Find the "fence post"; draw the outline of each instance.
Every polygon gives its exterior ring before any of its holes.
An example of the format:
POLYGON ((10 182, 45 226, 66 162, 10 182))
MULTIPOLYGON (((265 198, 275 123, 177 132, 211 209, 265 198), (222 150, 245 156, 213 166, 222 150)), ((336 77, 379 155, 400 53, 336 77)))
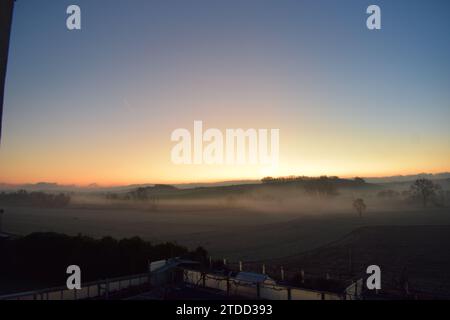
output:
POLYGON ((289 286, 287 289, 288 300, 292 300, 291 293, 291 289, 289 286))
POLYGON ((243 268, 242 261, 239 261, 239 271, 242 272, 243 270, 243 268))
POLYGON ((202 280, 203 288, 207 287, 206 286, 206 273, 202 273, 202 280))
POLYGON ((352 251, 351 247, 348 251, 348 261, 349 273, 351 274, 353 273, 352 270, 353 272, 352 268, 353 270, 352 265, 353 267, 352 260, 352 251))
POLYGON ((109 281, 110 280, 106 279, 105 286, 106 292, 105 296, 106 300, 109 300, 109 281))
POLYGON ((285 280, 285 276, 283 266, 281 266, 281 280, 284 281, 285 280))
POLYGON ((260 299, 260 284, 258 281, 256 285, 257 293, 257 299, 260 299))
POLYGON ((229 296, 230 292, 230 286, 229 277, 228 275, 226 279, 227 283, 227 296, 229 296))
POLYGON ((102 296, 102 289, 100 281, 98 284, 97 282, 97 289, 98 291, 97 296, 100 297, 102 296))
POLYGON ((265 265, 264 263, 262 266, 262 274, 266 274, 266 270, 265 265))
POLYGON ((148 278, 148 287, 151 288, 152 284, 152 273, 149 269, 148 278))

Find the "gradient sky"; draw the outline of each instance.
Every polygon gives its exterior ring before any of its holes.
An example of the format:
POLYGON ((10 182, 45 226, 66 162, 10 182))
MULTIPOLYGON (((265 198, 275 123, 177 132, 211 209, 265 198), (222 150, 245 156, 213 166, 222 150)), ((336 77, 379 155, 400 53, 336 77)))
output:
POLYGON ((450 171, 450 41, 450 1, 391 1, 209 0, 70 0, 21 0, 16 3, 7 79, 4 116, 4 129, 0 151, 0 182, 17 183, 47 181, 68 184, 110 184, 203 181, 256 178, 268 175, 308 175, 371 176, 450 171), (175 166, 170 159, 170 133, 177 128, 192 129, 194 120, 203 120, 205 128, 280 128, 280 161, 278 167, 250 166, 175 166), (382 31, 369 31, 366 27, 366 7, 376 3, 382 8, 382 31), (82 8, 82 31, 66 30, 66 7, 76 3, 82 8))

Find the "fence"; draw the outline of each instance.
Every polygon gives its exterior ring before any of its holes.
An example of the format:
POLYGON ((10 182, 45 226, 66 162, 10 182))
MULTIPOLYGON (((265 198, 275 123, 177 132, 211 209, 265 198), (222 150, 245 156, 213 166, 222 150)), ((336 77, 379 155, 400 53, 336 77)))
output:
POLYGON ((276 284, 275 282, 251 282, 240 280, 230 277, 199 272, 199 271, 184 269, 184 282, 191 285, 204 287, 219 290, 224 292, 228 295, 237 296, 253 299, 282 300, 349 300, 358 298, 358 288, 363 284, 360 281, 352 285, 341 293, 337 293, 322 291, 318 291, 276 284))
POLYGON ((0 296, 0 300, 76 300, 87 299, 108 298, 110 294, 114 294, 127 289, 136 288, 147 285, 149 286, 155 282, 159 282, 159 274, 152 274, 147 273, 136 275, 116 278, 97 281, 83 284, 81 290, 70 290, 66 287, 59 287, 20 293, 0 296))
MULTIPOLYGON (((257 282, 247 281, 221 275, 217 275, 184 268, 179 268, 183 274, 182 280, 185 284, 219 290, 230 296, 236 296, 253 299, 282 300, 343 300, 358 299, 361 292, 362 280, 354 283, 341 293, 326 292, 288 286, 278 284, 272 280, 261 282, 257 282)), ((65 287, 59 287, 7 295, 0 296, 0 300, 71 300, 94 299, 108 299, 111 295, 120 293, 129 290, 142 288, 147 289, 164 285, 174 281, 174 274, 172 271, 177 270, 175 264, 169 264, 164 267, 154 272, 97 281, 83 284, 81 290, 70 290, 65 287)))

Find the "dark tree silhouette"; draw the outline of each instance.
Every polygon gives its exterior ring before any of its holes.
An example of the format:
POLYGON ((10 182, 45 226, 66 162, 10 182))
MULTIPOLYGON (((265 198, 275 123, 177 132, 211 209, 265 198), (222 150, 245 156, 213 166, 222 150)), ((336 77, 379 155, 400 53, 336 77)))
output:
POLYGON ((69 205, 71 199, 69 195, 61 193, 59 194, 50 194, 42 192, 28 192, 24 190, 20 190, 16 192, 7 193, 3 192, 0 193, 0 203, 7 205, 30 206, 34 207, 55 208, 65 207, 69 205))
POLYGON ((366 182, 363 178, 357 177, 356 178, 355 176, 354 181, 360 184, 365 184, 366 182))
POLYGON ((335 176, 328 177, 328 176, 315 177, 297 176, 290 176, 286 177, 280 177, 276 178, 270 177, 266 177, 261 180, 263 184, 280 185, 294 185, 303 188, 307 194, 321 197, 324 196, 333 196, 338 194, 337 190, 339 186, 343 186, 349 184, 353 184, 356 182, 349 180, 341 179, 335 176))
POLYGON ((432 198, 436 197, 438 191, 441 189, 440 186, 427 179, 418 179, 411 185, 410 189, 413 196, 414 197, 421 199, 424 207, 426 207, 428 203, 432 198))
POLYGON ((96 239, 81 235, 75 236, 53 233, 34 233, 24 237, 14 238, 0 241, 0 283, 6 279, 30 284, 30 289, 35 289, 32 284, 39 283, 44 287, 53 286, 58 286, 65 283, 66 279, 65 271, 68 265, 74 264, 79 265, 83 273, 83 281, 87 282, 102 279, 148 272, 148 262, 173 257, 180 257, 205 262, 208 254, 204 248, 200 247, 193 251, 189 251, 185 247, 172 243, 153 244, 138 237, 117 240, 110 237, 105 237, 101 239, 96 239))
POLYGON ((366 209, 367 208, 365 202, 364 204, 364 200, 360 198, 357 199, 353 201, 353 206, 354 208, 357 212, 360 218, 361 218, 363 213, 366 209))

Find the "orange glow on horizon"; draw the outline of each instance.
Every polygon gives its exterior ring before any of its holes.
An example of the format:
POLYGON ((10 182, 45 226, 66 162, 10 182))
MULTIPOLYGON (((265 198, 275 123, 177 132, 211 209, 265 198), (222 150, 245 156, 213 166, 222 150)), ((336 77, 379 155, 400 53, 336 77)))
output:
POLYGON ((88 187, 94 185, 101 187, 114 187, 130 185, 153 184, 184 184, 207 183, 217 183, 231 181, 236 181, 253 180, 257 181, 267 176, 279 177, 284 176, 306 176, 317 177, 325 175, 328 176, 337 176, 346 179, 351 179, 356 177, 375 178, 397 176, 404 176, 424 174, 437 174, 450 172, 450 168, 443 168, 440 170, 427 170, 405 171, 391 171, 381 172, 377 174, 360 172, 359 173, 341 174, 334 174, 331 172, 327 174, 323 173, 312 174, 308 174, 300 172, 292 172, 280 175, 266 175, 244 176, 225 176, 214 178, 192 179, 189 178, 185 179, 159 179, 155 178, 126 180, 100 180, 96 181, 88 178, 58 179, 7 180, 7 179, 0 181, 2 183, 12 185, 32 184, 41 183, 55 183, 59 185, 65 186, 88 187))

